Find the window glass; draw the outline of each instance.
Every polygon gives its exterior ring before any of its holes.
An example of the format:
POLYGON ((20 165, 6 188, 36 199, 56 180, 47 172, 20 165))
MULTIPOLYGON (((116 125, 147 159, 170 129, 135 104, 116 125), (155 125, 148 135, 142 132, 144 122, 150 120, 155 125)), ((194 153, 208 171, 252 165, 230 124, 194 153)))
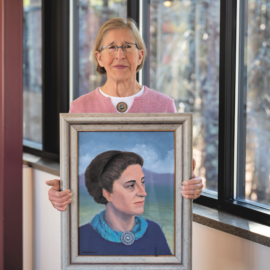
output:
MULTIPOLYGON (((242 105, 239 110, 242 121, 244 131, 245 142, 243 154, 245 157, 243 161, 244 167, 244 184, 238 191, 238 198, 270 206, 270 71, 270 5, 269 1, 263 0, 262 1, 248 0, 240 7, 244 10, 244 22, 245 26, 240 34, 244 39, 244 45, 241 50, 244 50, 243 65, 244 74, 243 83, 238 91, 244 91, 242 105)), ((238 139, 243 141, 243 138, 238 139)))
POLYGON ((208 191, 217 191, 218 163, 219 86, 219 57, 220 23, 220 1, 200 1, 196 0, 190 1, 180 0, 170 1, 150 0, 149 35, 148 46, 151 52, 148 52, 149 82, 151 88, 170 96, 174 99, 178 112, 192 112, 194 124, 193 135, 193 156, 197 163, 195 174, 201 176, 208 191))
POLYGON ((41 0, 24 0, 23 3, 23 135, 24 145, 25 145, 40 149, 42 148, 42 39, 41 0))
POLYGON ((91 0, 79 0, 79 22, 78 27, 79 49, 79 86, 77 92, 75 89, 74 99, 93 90, 99 86, 103 85, 106 81, 106 77, 98 74, 96 71, 96 65, 91 55, 94 45, 97 33, 101 25, 108 20, 117 17, 127 18, 127 0, 91 0))

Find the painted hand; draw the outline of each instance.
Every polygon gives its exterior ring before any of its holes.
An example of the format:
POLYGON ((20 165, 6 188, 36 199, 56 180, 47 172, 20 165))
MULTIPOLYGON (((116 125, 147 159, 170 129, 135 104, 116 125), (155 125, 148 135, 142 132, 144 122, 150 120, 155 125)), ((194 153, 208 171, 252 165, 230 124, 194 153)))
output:
MULTIPOLYGON (((189 180, 183 181, 181 189, 182 190, 181 193, 184 198, 189 199, 197 199, 201 195, 203 187, 202 179, 200 177, 196 177, 193 173, 193 178, 189 180)), ((196 162, 193 158, 193 172, 196 166, 196 162)))
POLYGON ((67 206, 71 201, 72 194, 70 190, 68 189, 59 192, 60 188, 60 180, 56 179, 52 180, 46 181, 46 184, 51 187, 48 192, 49 198, 54 208, 55 208, 60 211, 65 211, 67 207, 67 206))

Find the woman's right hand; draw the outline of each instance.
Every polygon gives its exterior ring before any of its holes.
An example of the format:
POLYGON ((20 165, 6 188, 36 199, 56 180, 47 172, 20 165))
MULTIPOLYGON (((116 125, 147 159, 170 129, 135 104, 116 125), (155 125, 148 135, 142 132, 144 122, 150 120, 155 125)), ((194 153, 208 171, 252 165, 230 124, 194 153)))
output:
POLYGON ((60 211, 65 211, 67 207, 67 205, 71 202, 72 194, 70 190, 68 189, 67 189, 63 191, 59 191, 60 189, 60 180, 56 179, 52 180, 46 181, 46 184, 51 187, 48 192, 49 198, 54 208, 55 208, 60 211))

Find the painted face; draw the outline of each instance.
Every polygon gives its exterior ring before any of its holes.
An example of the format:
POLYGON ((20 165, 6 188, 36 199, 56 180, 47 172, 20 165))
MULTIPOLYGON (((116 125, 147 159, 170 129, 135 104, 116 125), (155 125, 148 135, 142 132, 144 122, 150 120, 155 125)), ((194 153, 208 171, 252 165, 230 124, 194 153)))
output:
MULTIPOLYGON (((98 61, 100 66, 105 68, 107 75, 108 79, 113 79, 117 81, 121 81, 132 78, 136 79, 136 72, 137 66, 141 64, 143 57, 144 51, 136 49, 133 53, 125 54, 121 48, 119 48, 115 55, 112 55, 105 50, 103 50, 100 52, 95 52, 98 61)), ((121 46, 130 43, 136 43, 134 38, 128 29, 115 29, 108 32, 104 37, 102 42, 102 46, 111 45, 121 46)))
POLYGON ((141 215, 144 211, 144 204, 145 198, 147 194, 145 190, 144 178, 144 174, 140 165, 131 165, 124 171, 119 179, 114 182, 113 187, 113 192, 109 194, 107 200, 119 211, 125 214, 130 215, 141 215))

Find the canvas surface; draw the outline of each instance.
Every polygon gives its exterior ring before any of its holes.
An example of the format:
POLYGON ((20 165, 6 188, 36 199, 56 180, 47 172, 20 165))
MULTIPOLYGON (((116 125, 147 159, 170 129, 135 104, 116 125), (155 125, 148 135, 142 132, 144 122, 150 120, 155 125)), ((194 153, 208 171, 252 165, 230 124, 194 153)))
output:
POLYGON ((103 132, 91 131, 93 132, 79 132, 78 137, 78 163, 79 173, 78 177, 79 181, 79 227, 90 222, 96 214, 105 209, 105 205, 97 204, 89 194, 85 186, 84 173, 86 168, 97 155, 103 152, 111 150, 129 151, 139 154, 144 160, 143 170, 145 177, 145 186, 147 194, 145 201, 145 209, 142 217, 155 222, 159 224, 165 236, 171 251, 174 255, 174 238, 175 230, 174 226, 175 184, 175 133, 170 131, 150 132, 143 131, 103 132))

